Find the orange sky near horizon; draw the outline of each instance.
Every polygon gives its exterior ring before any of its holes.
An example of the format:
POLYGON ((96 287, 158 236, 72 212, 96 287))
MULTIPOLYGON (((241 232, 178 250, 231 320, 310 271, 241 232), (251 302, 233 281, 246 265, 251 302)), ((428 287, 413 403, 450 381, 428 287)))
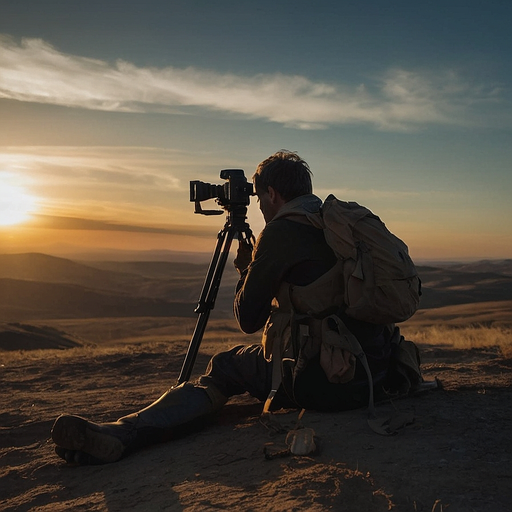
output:
MULTIPOLYGON (((214 221, 209 217, 203 230, 198 230, 196 225, 183 226, 174 226, 177 232, 173 232, 173 226, 168 226, 167 232, 153 232, 116 230, 112 225, 108 230, 100 229, 64 229, 41 227, 31 227, 29 221, 7 226, 0 226, 0 253, 14 253, 37 252, 72 258, 74 254, 97 253, 104 251, 167 251, 204 253, 205 257, 213 252, 216 242, 216 234, 224 226, 225 216, 218 216, 214 221)), ((509 237, 498 238, 488 234, 469 233, 465 234, 445 232, 425 231, 419 232, 409 231, 406 225, 394 232, 406 242, 413 258, 419 260, 452 260, 501 259, 512 253, 512 243, 509 237), (481 247, 486 247, 486 252, 481 252, 481 247), (457 237, 457 244, 452 243, 457 237)), ((256 236, 264 225, 258 221, 256 227, 251 224, 256 236)))
MULTIPOLYGON (((31 147, 27 148, 4 148, 0 155, 0 253, 42 252, 57 255, 72 255, 76 253, 109 251, 169 251, 211 253, 215 245, 217 232, 224 226, 225 216, 204 216, 194 214, 194 206, 189 199, 189 178, 220 184, 219 169, 244 167, 249 181, 258 161, 213 155, 189 154, 159 148, 71 147, 31 147)), ((500 200, 480 188, 478 192, 435 189, 428 191, 326 187, 327 182, 337 184, 347 180, 334 178, 317 164, 314 168, 314 192, 323 199, 331 192, 343 200, 356 200, 378 214, 390 230, 405 241, 413 258, 422 260, 512 258, 512 219, 502 214, 499 224, 491 221, 503 208, 500 200)), ((256 236, 265 226, 256 201, 252 199, 248 213, 248 221, 256 236)), ((214 200, 203 202, 204 209, 217 209, 214 200)))

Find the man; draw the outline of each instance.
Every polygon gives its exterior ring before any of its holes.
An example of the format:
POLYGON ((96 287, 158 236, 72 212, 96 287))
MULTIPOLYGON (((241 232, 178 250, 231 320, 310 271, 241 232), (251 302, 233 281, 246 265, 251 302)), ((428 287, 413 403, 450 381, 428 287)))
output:
MULTIPOLYGON (((138 412, 124 417, 113 423, 97 424, 77 416, 63 415, 56 420, 52 432, 57 454, 70 463, 88 464, 113 462, 140 447, 167 440, 202 425, 225 404, 229 397, 247 392, 263 401, 270 395, 273 407, 291 407, 338 411, 365 406, 368 402, 369 387, 367 375, 358 360, 347 358, 348 370, 341 378, 329 376, 320 354, 318 322, 290 302, 291 290, 306 290, 306 296, 310 294, 308 286, 317 283, 338 261, 326 242, 323 231, 312 225, 303 212, 319 212, 322 201, 312 194, 311 172, 307 164, 296 153, 278 152, 261 163, 253 176, 255 190, 266 225, 259 237, 251 256, 246 246, 241 242, 235 263, 240 275, 234 303, 235 315, 242 331, 252 334, 265 326, 262 345, 238 346, 212 357, 205 374, 195 383, 185 383, 169 390, 155 402, 138 412), (292 314, 297 314, 298 322, 291 322, 292 314)), ((340 311, 339 317, 364 348, 375 386, 384 381, 390 360, 392 329, 388 326, 371 324, 349 318, 340 311)))

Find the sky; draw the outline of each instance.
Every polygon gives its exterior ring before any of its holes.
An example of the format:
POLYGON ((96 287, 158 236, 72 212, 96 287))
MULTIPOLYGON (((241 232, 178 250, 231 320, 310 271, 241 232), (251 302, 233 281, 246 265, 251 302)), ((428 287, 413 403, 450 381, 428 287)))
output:
MULTIPOLYGON (((0 252, 41 252, 62 255, 104 250, 155 250, 212 252, 225 217, 196 215, 189 199, 189 183, 192 179, 222 185, 221 169, 242 168, 249 181, 258 163, 280 149, 295 151, 309 163, 314 176, 314 193, 323 199, 329 194, 368 206, 407 244, 414 260, 512 258, 512 3, 507 0, 354 1, 224 0, 89 0, 83 3, 66 0, 0 0, 0 252)), ((251 200, 247 219, 256 235, 265 227, 255 200, 251 200)), ((204 201, 203 208, 215 209, 214 201, 204 201)))

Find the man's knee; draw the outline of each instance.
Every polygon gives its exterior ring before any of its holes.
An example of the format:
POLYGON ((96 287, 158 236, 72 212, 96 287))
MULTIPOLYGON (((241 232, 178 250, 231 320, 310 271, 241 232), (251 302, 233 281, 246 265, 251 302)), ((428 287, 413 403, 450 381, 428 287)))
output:
POLYGON ((231 396, 248 392, 257 398, 264 399, 268 380, 271 374, 271 366, 269 362, 265 361, 262 349, 260 345, 238 345, 226 351, 218 353, 212 357, 208 365, 205 375, 200 378, 199 384, 207 386, 209 382, 214 384, 224 396, 231 396))
POLYGON ((259 364, 258 359, 263 356, 261 346, 257 345, 237 345, 226 351, 220 352, 214 355, 209 362, 206 373, 207 375, 220 371, 230 374, 234 371, 236 371, 241 368, 246 369, 250 367, 257 368, 259 364))

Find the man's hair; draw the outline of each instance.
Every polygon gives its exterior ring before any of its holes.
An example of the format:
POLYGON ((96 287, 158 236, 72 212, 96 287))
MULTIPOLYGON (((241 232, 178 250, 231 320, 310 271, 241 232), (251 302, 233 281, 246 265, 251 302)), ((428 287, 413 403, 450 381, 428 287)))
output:
POLYGON ((268 191, 269 186, 276 190, 286 202, 287 202, 299 196, 312 193, 312 173, 308 165, 297 153, 283 150, 272 155, 259 164, 254 175, 252 177, 256 190, 263 193, 268 191))

